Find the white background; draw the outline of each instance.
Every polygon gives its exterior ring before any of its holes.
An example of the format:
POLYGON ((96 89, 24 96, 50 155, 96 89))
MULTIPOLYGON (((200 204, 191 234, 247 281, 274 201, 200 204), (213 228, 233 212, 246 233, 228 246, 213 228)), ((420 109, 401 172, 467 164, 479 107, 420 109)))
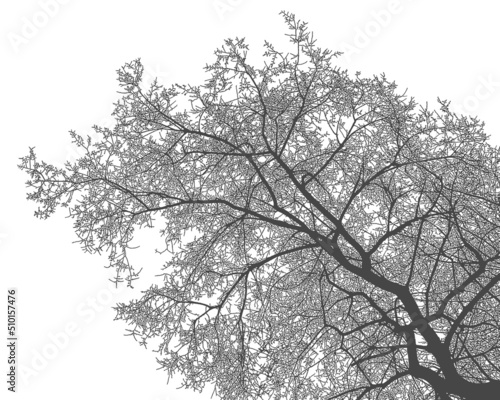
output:
POLYGON ((167 375, 157 369, 154 353, 141 347, 130 337, 124 336, 126 325, 114 320, 113 303, 140 296, 139 291, 148 288, 162 264, 162 257, 153 253, 155 233, 143 233, 136 243, 149 243, 133 254, 136 265, 144 268, 143 276, 135 288, 112 293, 107 283, 113 272, 103 268, 106 258, 84 254, 76 243, 71 221, 61 211, 45 222, 33 218, 34 204, 26 202, 25 175, 16 168, 19 157, 27 154, 29 146, 36 146, 39 157, 51 163, 60 164, 77 156, 67 133, 71 128, 80 133, 90 133, 92 124, 111 126, 112 103, 118 99, 115 71, 125 63, 140 56, 145 66, 147 80, 156 76, 164 83, 200 83, 204 78, 203 66, 214 59, 213 52, 228 37, 246 37, 251 47, 252 60, 260 60, 264 38, 280 46, 285 43, 285 27, 278 13, 284 8, 310 23, 320 46, 347 52, 338 62, 342 67, 368 75, 384 73, 418 101, 434 105, 437 97, 451 100, 457 111, 479 116, 495 144, 500 143, 500 71, 498 11, 492 1, 443 1, 417 0, 371 1, 209 0, 183 1, 65 0, 19 0, 2 2, 0 8, 2 39, 0 43, 1 113, 0 177, 1 181, 0 215, 0 310, 1 341, 0 362, 2 399, 6 391, 6 291, 8 286, 18 288, 19 362, 25 371, 18 376, 18 399, 139 399, 153 400, 210 398, 210 390, 201 394, 176 389, 179 379, 166 385, 167 375), (60 339, 68 324, 76 330, 68 340, 60 339), (53 337, 59 337, 58 348, 53 343, 53 337))

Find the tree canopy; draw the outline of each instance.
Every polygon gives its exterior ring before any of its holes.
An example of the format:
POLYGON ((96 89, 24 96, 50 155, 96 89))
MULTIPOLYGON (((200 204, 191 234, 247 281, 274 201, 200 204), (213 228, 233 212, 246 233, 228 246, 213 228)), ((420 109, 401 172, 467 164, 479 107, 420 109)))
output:
POLYGON ((164 267, 162 285, 154 284, 138 299, 116 306, 117 318, 130 323, 130 332, 142 345, 159 338, 158 361, 169 374, 182 373, 186 388, 202 389, 210 381, 221 399, 496 399, 500 390, 500 230, 497 198, 499 149, 489 144, 482 121, 450 112, 447 101, 439 100, 439 110, 419 105, 383 76, 364 77, 333 66, 338 54, 318 47, 306 23, 283 11, 292 50, 279 51, 267 41, 261 67, 248 65, 245 39, 228 39, 215 53, 215 61, 205 67, 209 77, 202 85, 141 86, 142 66, 140 60, 131 61, 117 72, 122 95, 116 104, 114 129, 94 127, 103 137, 96 141, 71 132, 73 140, 86 154, 61 169, 38 160, 32 148, 19 167, 29 174, 29 199, 40 204, 36 216, 47 219, 58 207, 67 207, 83 250, 90 252, 108 252, 111 267, 117 270, 116 283, 126 280, 130 286, 139 274, 126 258, 136 229, 157 227, 170 255, 164 267), (196 232, 196 237, 185 244, 186 232, 196 232))

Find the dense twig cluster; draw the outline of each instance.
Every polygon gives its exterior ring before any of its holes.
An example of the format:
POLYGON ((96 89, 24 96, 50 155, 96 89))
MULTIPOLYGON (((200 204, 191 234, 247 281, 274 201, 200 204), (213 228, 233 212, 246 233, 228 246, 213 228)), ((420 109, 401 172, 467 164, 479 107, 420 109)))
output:
POLYGON ((490 390, 500 390, 499 312, 500 232, 495 191, 498 186, 498 150, 489 145, 480 121, 452 114, 443 100, 439 112, 417 105, 383 76, 364 78, 358 73, 353 76, 330 65, 336 54, 318 48, 306 25, 291 14, 283 13, 294 51, 283 54, 266 41, 263 68, 253 67, 246 63, 247 47, 243 39, 228 40, 216 53, 216 61, 206 67, 211 76, 202 86, 141 87, 142 66, 138 59, 118 71, 123 97, 116 105, 114 130, 99 129, 103 139, 95 144, 73 133, 74 141, 86 151, 86 156, 60 170, 37 160, 33 151, 20 164, 30 175, 31 199, 41 203, 37 215, 45 219, 58 206, 68 206, 83 248, 92 252, 109 251, 112 266, 131 283, 138 275, 127 261, 127 250, 136 228, 164 224, 161 233, 172 256, 165 266, 164 285, 150 287, 139 300, 117 305, 117 317, 131 323, 130 333, 144 344, 151 338, 161 338, 158 361, 169 373, 182 372, 187 387, 201 389, 206 382, 215 382, 217 394, 224 399, 292 398, 297 399, 490 399, 490 390), (182 237, 194 228, 198 238, 183 246, 182 237), (176 112, 176 101, 189 101, 189 110, 176 112))

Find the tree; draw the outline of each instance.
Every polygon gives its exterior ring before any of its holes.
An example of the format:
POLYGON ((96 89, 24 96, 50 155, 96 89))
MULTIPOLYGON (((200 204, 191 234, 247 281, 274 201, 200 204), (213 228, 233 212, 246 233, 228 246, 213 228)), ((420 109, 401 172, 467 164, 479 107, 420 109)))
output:
POLYGON ((228 40, 215 53, 215 62, 205 67, 210 77, 203 85, 141 86, 142 65, 137 59, 117 71, 123 95, 115 107, 115 129, 94 128, 103 136, 98 142, 71 132, 74 141, 86 155, 60 169, 38 160, 32 148, 19 167, 30 175, 28 198, 40 204, 36 216, 47 219, 58 207, 67 207, 83 250, 90 252, 108 251, 117 282, 127 281, 130 286, 138 274, 126 257, 137 228, 158 226, 170 256, 164 267, 163 285, 152 285, 139 299, 116 306, 117 318, 130 323, 130 333, 143 345, 160 338, 159 363, 169 374, 182 373, 185 387, 201 389, 207 381, 215 384, 216 392, 222 399, 494 399, 500 390, 500 260, 500 231, 496 191, 499 186, 499 149, 490 145, 480 120, 451 113, 448 102, 439 100, 439 111, 418 105, 383 75, 367 78, 332 67, 332 60, 341 54, 319 48, 305 23, 283 11, 293 52, 281 52, 266 41, 263 67, 253 67, 246 62, 248 48, 243 39, 228 40), (197 235, 186 244, 183 238, 190 231, 197 235), (175 110, 180 101, 188 105, 183 111, 175 110))

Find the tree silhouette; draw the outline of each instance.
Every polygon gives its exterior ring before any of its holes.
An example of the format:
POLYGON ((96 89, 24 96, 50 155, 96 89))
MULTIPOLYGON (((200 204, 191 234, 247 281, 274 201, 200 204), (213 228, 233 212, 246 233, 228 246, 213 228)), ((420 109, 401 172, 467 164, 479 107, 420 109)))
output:
POLYGON ((257 69, 246 62, 248 48, 243 39, 228 40, 215 53, 215 63, 205 66, 210 77, 203 85, 141 86, 142 65, 137 59, 118 71, 123 97, 116 103, 114 130, 94 127, 103 137, 97 142, 71 132, 74 141, 86 154, 63 169, 38 161, 32 148, 19 166, 30 175, 28 199, 41 204, 35 215, 44 219, 60 207, 67 207, 82 247, 87 252, 107 251, 118 282, 127 281, 129 286, 139 276, 126 257, 136 228, 158 226, 170 257, 164 266, 163 285, 153 285, 137 300, 116 305, 117 318, 130 323, 130 333, 143 345, 160 338, 158 362, 169 374, 182 373, 185 387, 201 390, 208 381, 215 384, 216 394, 224 399, 497 399, 500 392, 500 249, 500 232, 497 197, 499 149, 490 145, 480 120, 451 113, 446 101, 439 100, 439 111, 418 105, 383 75, 366 78, 331 66, 338 54, 318 48, 305 23, 282 11, 293 51, 281 53, 266 41, 263 66, 257 69), (185 244, 186 232, 196 232, 196 237, 185 244), (177 112, 177 103, 187 104, 184 110, 177 112))

